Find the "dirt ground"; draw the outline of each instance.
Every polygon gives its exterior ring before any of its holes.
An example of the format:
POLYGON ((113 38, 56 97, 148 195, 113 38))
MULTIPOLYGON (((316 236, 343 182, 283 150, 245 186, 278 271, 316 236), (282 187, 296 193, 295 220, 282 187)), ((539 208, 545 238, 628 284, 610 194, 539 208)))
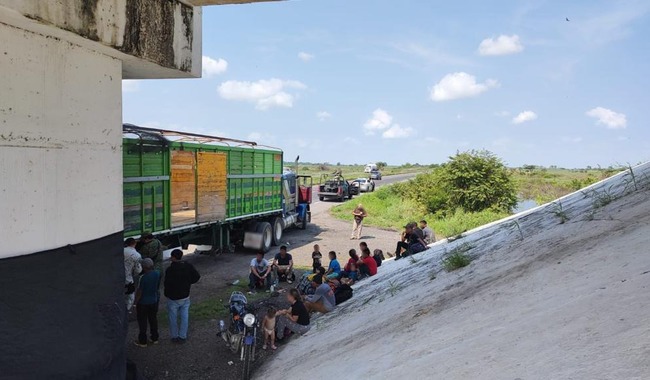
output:
MULTIPOLYGON (((141 348, 133 345, 138 333, 137 321, 130 321, 127 342, 127 351, 129 359, 136 363, 139 372, 147 379, 172 379, 187 380, 210 379, 240 379, 241 366, 238 356, 227 349, 224 342, 216 336, 219 316, 190 319, 190 324, 187 343, 181 346, 170 343, 163 296, 160 307, 160 339, 159 344, 141 348)), ((348 259, 347 251, 351 248, 358 248, 358 241, 350 240, 351 222, 338 221, 330 216, 328 210, 337 203, 317 202, 312 205, 312 222, 306 230, 287 230, 283 239, 294 259, 295 267, 310 267, 312 262, 311 255, 313 244, 319 244, 324 255, 331 250, 338 252, 342 265, 348 259)), ((185 259, 194 264, 202 276, 200 281, 192 287, 191 296, 192 308, 197 308, 209 302, 226 304, 228 296, 232 290, 241 290, 248 273, 248 264, 254 256, 252 252, 243 251, 231 254, 223 254, 217 257, 197 255, 186 255, 185 259), (241 284, 237 287, 232 286, 232 282, 239 279, 241 284)), ((362 240, 366 241, 371 249, 393 250, 398 236, 398 232, 364 227, 362 240)), ((254 301, 259 307, 258 314, 262 315, 269 305, 288 307, 283 294, 276 297, 261 295, 259 300, 254 301)), ((260 365, 274 353, 266 351, 258 350, 256 366, 260 365)), ((274 247, 265 257, 270 258, 276 253, 278 248, 274 247)), ((328 261, 326 258, 322 264, 327 265, 328 261)))

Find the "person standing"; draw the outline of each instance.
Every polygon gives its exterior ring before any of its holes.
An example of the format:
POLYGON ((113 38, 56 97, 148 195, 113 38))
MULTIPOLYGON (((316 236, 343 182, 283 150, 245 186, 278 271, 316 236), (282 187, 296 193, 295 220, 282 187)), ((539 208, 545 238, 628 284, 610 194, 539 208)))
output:
POLYGON ((367 217, 367 213, 364 208, 362 204, 358 204, 356 208, 352 211, 353 217, 353 225, 352 234, 351 238, 352 240, 361 238, 363 219, 367 217))
POLYGON ((427 245, 435 242, 435 234, 433 230, 429 227, 426 220, 421 220, 420 223, 420 228, 422 231, 423 235, 423 239, 424 241, 427 245))
POLYGON ((141 273, 142 269, 140 262, 142 259, 141 255, 135 250, 136 240, 132 238, 127 238, 125 242, 124 253, 125 283, 125 296, 126 310, 130 311, 133 306, 134 302, 136 287, 136 282, 137 276, 141 273))
POLYGON ((157 239, 156 239, 152 233, 147 231, 142 234, 140 241, 137 248, 143 258, 150 258, 154 263, 154 267, 164 278, 163 265, 163 252, 165 248, 161 242, 157 239))
POLYGON ((136 310, 139 329, 139 334, 135 344, 140 347, 146 347, 148 342, 147 339, 147 329, 149 326, 151 342, 156 345, 159 339, 157 314, 158 310, 160 273, 154 269, 154 262, 149 258, 142 260, 143 273, 135 297, 136 310))
POLYGON ((189 320, 190 294, 191 285, 199 281, 200 275, 192 264, 182 261, 183 252, 179 249, 175 249, 171 254, 171 264, 166 271, 164 281, 164 294, 167 299, 167 307, 169 319, 171 340, 176 343, 184 343, 187 339, 187 335, 189 320), (179 316, 180 318, 180 327, 179 324, 179 316))

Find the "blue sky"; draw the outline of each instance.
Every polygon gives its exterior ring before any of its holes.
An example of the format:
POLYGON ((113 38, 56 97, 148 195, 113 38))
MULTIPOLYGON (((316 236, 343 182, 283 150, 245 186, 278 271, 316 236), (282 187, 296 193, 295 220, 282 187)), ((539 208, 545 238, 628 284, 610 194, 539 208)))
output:
POLYGON ((486 148, 503 158, 510 165, 534 164, 547 166, 576 167, 633 163, 650 159, 650 105, 648 68, 650 56, 650 4, 646 1, 529 1, 504 2, 385 0, 327 1, 306 0, 203 8, 204 77, 200 79, 124 81, 124 121, 136 124, 247 139, 283 148, 287 161, 300 154, 302 161, 356 163, 383 161, 390 163, 441 163, 457 151, 486 148))

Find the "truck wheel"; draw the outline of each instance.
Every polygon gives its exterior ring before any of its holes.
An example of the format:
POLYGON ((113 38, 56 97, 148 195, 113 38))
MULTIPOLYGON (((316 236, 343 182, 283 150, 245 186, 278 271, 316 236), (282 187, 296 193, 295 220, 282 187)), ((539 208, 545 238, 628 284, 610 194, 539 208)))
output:
POLYGON ((324 201, 324 197, 319 197, 320 202, 321 201, 324 201))
POLYGON ((268 252, 271 246, 273 239, 273 233, 271 224, 267 222, 259 222, 256 227, 256 232, 262 234, 262 240, 260 248, 260 251, 264 252, 268 252))
POLYGON ((281 240, 283 235, 284 225, 282 218, 277 217, 273 219, 272 230, 273 234, 272 235, 272 242, 273 246, 277 246, 281 244, 281 240))

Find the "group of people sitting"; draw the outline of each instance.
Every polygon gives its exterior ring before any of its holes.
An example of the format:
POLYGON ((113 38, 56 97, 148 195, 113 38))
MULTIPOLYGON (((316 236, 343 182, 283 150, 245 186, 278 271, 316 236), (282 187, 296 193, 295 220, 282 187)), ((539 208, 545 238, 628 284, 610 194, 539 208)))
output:
MULTIPOLYGON (((269 308, 262 324, 265 338, 264 349, 270 347, 276 350, 275 341, 284 339, 286 332, 304 334, 310 330, 310 314, 316 312, 324 314, 332 311, 339 304, 352 297, 351 285, 358 281, 376 275, 385 257, 380 248, 371 253, 367 243, 362 241, 359 245, 359 254, 356 249, 349 249, 349 259, 342 268, 335 251, 328 252, 329 263, 326 269, 323 265, 323 255, 318 244, 314 245, 312 256, 312 272, 304 274, 295 288, 291 288, 286 297, 291 307, 283 310, 269 308)), ((291 285, 295 280, 293 259, 286 246, 282 246, 271 262, 265 259, 263 253, 258 253, 255 259, 251 260, 249 279, 249 294, 253 294, 256 288, 265 288, 270 292, 281 279, 291 285)), ((394 256, 396 260, 426 250, 427 245, 435 241, 434 233, 427 225, 426 221, 422 220, 419 225, 413 222, 407 224, 397 245, 394 256)))

